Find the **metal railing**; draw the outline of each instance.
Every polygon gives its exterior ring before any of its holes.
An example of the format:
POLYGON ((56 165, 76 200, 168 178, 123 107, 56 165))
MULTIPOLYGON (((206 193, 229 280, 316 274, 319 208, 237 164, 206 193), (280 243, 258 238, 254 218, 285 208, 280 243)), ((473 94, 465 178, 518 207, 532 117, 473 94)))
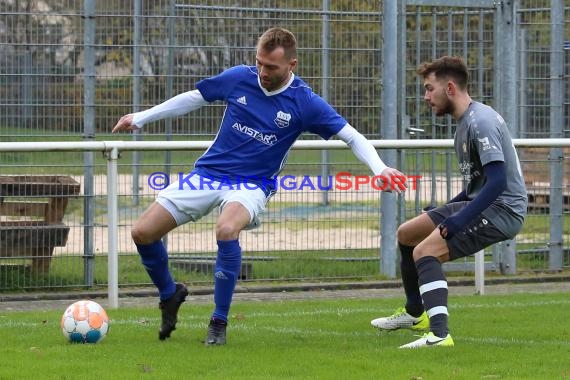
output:
MULTIPOLYGON (((0 152, 67 152, 71 151, 94 152, 103 152, 107 160, 107 203, 108 221, 107 230, 108 248, 108 288, 109 306, 114 307, 119 307, 118 291, 119 287, 118 276, 118 243, 119 239, 118 232, 118 165, 121 152, 134 151, 190 151, 207 149, 210 145, 211 141, 102 141, 98 142, 91 141, 87 142, 46 142, 41 144, 24 142, 0 143, 0 152)), ((372 144, 379 150, 388 149, 411 150, 429 148, 434 149, 449 148, 453 147, 453 140, 447 139, 439 140, 371 140, 372 144)), ((570 147, 570 139, 515 139, 514 143, 517 148, 527 147, 540 148, 570 147)), ((348 150, 346 144, 341 141, 297 141, 291 148, 297 150, 348 150)), ((483 261, 481 253, 476 258, 476 266, 475 270, 479 292, 483 293, 483 261)), ((391 249, 385 249, 382 253, 384 258, 382 262, 396 264, 396 246, 391 249)), ((395 195, 383 193, 382 202, 396 201, 395 195)), ((397 220, 382 219, 382 223, 394 224, 393 229, 397 228, 397 220)), ((395 273, 395 268, 381 268, 384 273, 395 273)), ((562 236, 552 236, 550 241, 562 241, 562 236)), ((550 230, 553 231, 563 231, 562 225, 550 230)), ((563 192, 564 188, 550 190, 563 192)), ((399 202, 404 200, 400 197, 399 202)))

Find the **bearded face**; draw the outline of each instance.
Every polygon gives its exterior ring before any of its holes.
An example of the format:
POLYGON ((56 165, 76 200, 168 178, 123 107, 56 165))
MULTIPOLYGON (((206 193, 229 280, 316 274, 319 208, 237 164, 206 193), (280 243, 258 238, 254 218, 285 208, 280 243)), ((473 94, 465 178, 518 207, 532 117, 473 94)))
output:
POLYGON ((455 106, 449 97, 447 81, 443 79, 437 79, 433 72, 424 79, 424 86, 425 90, 424 99, 430 106, 435 114, 438 116, 442 116, 446 114, 453 114, 455 110, 455 106))

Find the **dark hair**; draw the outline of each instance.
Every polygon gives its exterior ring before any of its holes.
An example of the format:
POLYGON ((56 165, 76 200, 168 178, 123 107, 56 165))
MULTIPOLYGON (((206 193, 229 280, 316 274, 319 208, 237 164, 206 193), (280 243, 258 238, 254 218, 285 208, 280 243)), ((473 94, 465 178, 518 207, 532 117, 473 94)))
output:
POLYGON ((286 29, 278 27, 274 27, 267 30, 260 36, 257 45, 258 49, 263 50, 267 52, 271 52, 280 46, 284 49, 285 57, 288 59, 296 58, 296 46, 297 44, 296 39, 293 33, 286 29))
POLYGON ((467 67, 462 57, 456 56, 443 56, 443 57, 427 62, 422 63, 417 69, 417 73, 424 78, 428 77, 432 73, 434 73, 437 79, 451 79, 457 83, 458 88, 463 90, 467 89, 469 76, 467 67))

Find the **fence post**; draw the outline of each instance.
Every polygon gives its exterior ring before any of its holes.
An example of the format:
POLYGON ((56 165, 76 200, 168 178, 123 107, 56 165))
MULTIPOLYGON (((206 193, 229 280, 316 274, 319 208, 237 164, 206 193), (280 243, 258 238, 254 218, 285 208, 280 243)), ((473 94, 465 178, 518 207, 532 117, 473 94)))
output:
MULTIPOLYGON (((516 36, 517 24, 516 22, 517 2, 511 1, 501 2, 497 9, 495 21, 495 34, 497 38, 496 52, 496 56, 502 58, 497 63, 495 77, 499 89, 495 93, 495 99, 498 103, 497 110, 504 118, 513 138, 519 138, 518 107, 517 66, 517 40, 516 36)), ((508 240, 502 246, 501 261, 500 266, 502 274, 516 274, 517 269, 516 262, 515 240, 508 240)))
MULTIPOLYGON (((141 105, 142 92, 141 85, 142 80, 141 73, 141 43, 142 13, 142 0, 135 0, 133 6, 134 13, 133 20, 133 67, 132 65, 133 74, 132 101, 133 105, 132 112, 139 112, 141 105)), ((132 175, 133 179, 132 184, 132 198, 133 206, 138 206, 140 201, 139 186, 140 168, 141 154, 137 151, 132 151, 132 175)), ((135 129, 132 133, 133 141, 139 141, 143 139, 139 129, 135 129)))
MULTIPOLYGON (((397 124, 397 70, 398 64, 397 31, 398 8, 395 0, 383 2, 382 33, 383 37, 382 54, 382 107, 381 134, 384 139, 397 139, 397 134, 396 128, 397 124)), ((396 198, 392 193, 381 192, 381 235, 380 272, 389 278, 396 278, 396 238, 397 210, 396 198)), ((394 167, 396 163, 396 153, 394 149, 388 149, 384 151, 384 160, 388 166, 394 167)))
POLYGON ((117 186, 118 172, 117 168, 118 164, 119 152, 118 147, 114 146, 107 152, 107 202, 108 224, 108 303, 110 308, 119 308, 118 295, 118 203, 117 186))
MULTIPOLYGON (((556 139, 564 137, 564 91, 564 6, 562 0, 551 0, 551 37, 550 70, 550 138, 556 139)), ((550 217, 549 270, 562 270, 564 261, 563 248, 563 218, 564 202, 562 193, 564 188, 564 150, 560 147, 550 148, 549 158, 550 168, 550 203, 549 207, 550 217)))
MULTIPOLYGON (((322 49, 321 53, 322 63, 322 85, 321 96, 324 100, 329 101, 330 71, 330 43, 330 23, 329 16, 330 0, 323 0, 322 5, 323 14, 322 15, 322 34, 321 39, 322 49)), ((330 172, 329 163, 329 151, 325 149, 321 151, 321 175, 323 179, 325 188, 329 186, 328 180, 330 172)), ((321 190, 322 204, 324 207, 329 205, 329 190, 321 190)))
POLYGON ((484 277, 485 275, 484 250, 481 250, 475 253, 475 266, 474 270, 475 274, 475 282, 476 294, 484 295, 484 277))
MULTIPOLYGON (((95 97, 96 79, 95 56, 96 32, 96 17, 95 1, 89 0, 84 0, 85 23, 84 32, 84 115, 84 129, 82 137, 84 141, 93 141, 95 137, 95 97)), ((84 281, 86 286, 93 286, 94 280, 94 221, 95 217, 94 180, 94 152, 90 151, 83 152, 84 162, 84 197, 83 201, 84 207, 83 223, 84 227, 83 233, 84 239, 83 256, 84 254, 84 281)))

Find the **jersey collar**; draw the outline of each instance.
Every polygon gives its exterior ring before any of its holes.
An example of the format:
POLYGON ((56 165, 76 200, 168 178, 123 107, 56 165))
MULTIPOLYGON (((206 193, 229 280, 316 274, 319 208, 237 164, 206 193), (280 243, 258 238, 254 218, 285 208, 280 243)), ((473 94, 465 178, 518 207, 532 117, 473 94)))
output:
POLYGON ((465 111, 463 113, 457 120, 457 122, 458 122, 465 118, 469 111, 473 106, 475 103, 476 102, 472 100, 469 104, 465 111))
POLYGON ((261 85, 260 81, 259 76, 257 77, 259 86, 266 96, 271 96, 276 95, 286 90, 292 83, 295 77, 295 73, 291 73, 291 76, 289 80, 285 85, 278 89, 273 91, 268 91, 261 85))

